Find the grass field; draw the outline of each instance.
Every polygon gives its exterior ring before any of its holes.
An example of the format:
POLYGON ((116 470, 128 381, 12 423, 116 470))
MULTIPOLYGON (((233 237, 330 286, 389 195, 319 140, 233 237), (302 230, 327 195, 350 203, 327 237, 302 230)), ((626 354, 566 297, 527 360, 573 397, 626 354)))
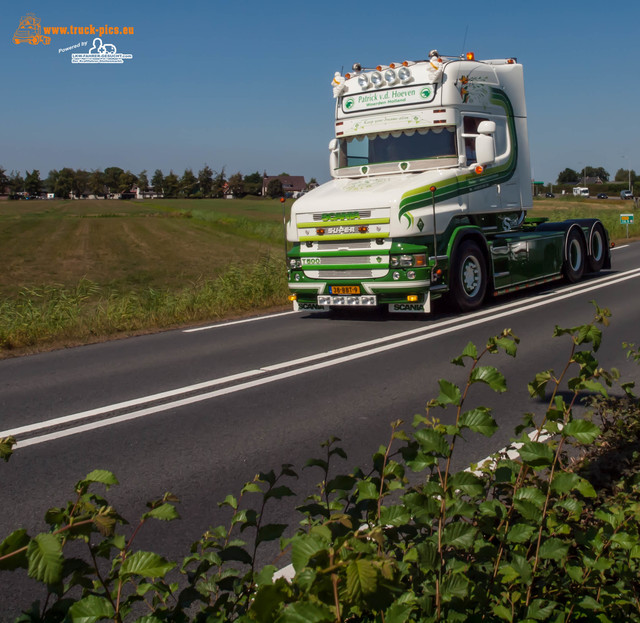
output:
POLYGON ((281 203, 276 200, 244 200, 80 201, 8 201, 0 204, 0 328, 0 356, 31 349, 81 343, 119 334, 126 334, 233 315, 284 304, 287 295, 281 203))
MULTIPOLYGON (((211 200, 79 201, 9 201, 0 203, 0 345, 0 357, 37 350, 101 340, 111 336, 125 335, 253 312, 286 304, 287 288, 284 266, 283 207, 278 200, 251 199, 211 200)), ((633 212, 633 202, 564 197, 553 199, 536 199, 530 216, 543 216, 555 220, 578 217, 600 217, 614 240, 623 241, 627 231, 620 223, 620 212, 633 212)), ((292 200, 285 202, 287 213, 292 200)))

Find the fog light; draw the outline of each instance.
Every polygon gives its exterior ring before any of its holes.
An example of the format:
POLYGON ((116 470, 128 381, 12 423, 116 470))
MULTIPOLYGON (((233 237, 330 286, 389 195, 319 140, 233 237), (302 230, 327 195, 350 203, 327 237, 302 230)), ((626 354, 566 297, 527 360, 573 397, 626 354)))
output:
POLYGON ((296 275, 295 273, 294 279, 297 283, 298 282, 301 280, 301 277, 299 273, 297 273, 296 275))
POLYGON ((288 300, 292 302, 297 300, 297 294, 291 294, 288 296, 288 300))
POLYGON ((399 280, 400 278, 400 273, 397 271, 392 274, 394 280, 399 280))
POLYGON ((418 300, 418 295, 407 295, 406 300, 409 302, 417 302, 418 300))
POLYGON ((407 278, 411 280, 415 279, 416 275, 415 271, 412 270, 407 272, 407 278))

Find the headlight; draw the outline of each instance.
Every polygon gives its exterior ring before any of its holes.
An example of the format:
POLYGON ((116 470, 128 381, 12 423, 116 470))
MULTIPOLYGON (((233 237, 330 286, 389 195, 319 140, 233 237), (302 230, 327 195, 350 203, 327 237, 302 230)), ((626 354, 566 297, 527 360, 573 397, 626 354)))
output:
POLYGON ((394 84, 395 83, 397 79, 396 73, 393 69, 389 69, 385 71, 384 76, 385 81, 390 85, 394 84))
POLYGON ((367 74, 360 74, 358 78, 358 83, 361 88, 364 89, 368 88, 370 85, 369 78, 367 74))
POLYGON ((399 266, 399 260, 397 256, 391 256, 390 259, 390 267, 395 268, 399 266))
POLYGON ((400 266, 405 267, 409 267, 414 265, 414 257, 411 255, 401 255, 400 258, 400 266))
POLYGON ((408 82, 411 78, 411 74, 410 70, 406 67, 402 67, 398 72, 398 77, 400 81, 404 83, 408 82))
POLYGON ((377 71, 376 71, 371 74, 371 79, 370 77, 371 82, 374 87, 377 87, 381 85, 383 81, 383 77, 381 73, 377 71))
POLYGON ((292 269, 300 268, 301 267, 301 263, 300 259, 293 258, 289 258, 289 267, 292 269))

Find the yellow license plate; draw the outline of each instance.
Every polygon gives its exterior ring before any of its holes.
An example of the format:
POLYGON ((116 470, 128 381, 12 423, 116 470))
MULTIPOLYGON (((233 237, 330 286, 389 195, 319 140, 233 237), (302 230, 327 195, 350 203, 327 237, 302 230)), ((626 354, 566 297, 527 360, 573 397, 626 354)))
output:
POLYGON ((360 294, 360 286, 330 286, 330 293, 336 295, 356 295, 360 294))

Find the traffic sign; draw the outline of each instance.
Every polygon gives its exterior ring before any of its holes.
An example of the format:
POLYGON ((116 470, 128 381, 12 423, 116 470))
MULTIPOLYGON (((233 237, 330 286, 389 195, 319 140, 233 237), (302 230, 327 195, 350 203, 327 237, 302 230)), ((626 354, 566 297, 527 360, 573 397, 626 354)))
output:
POLYGON ((634 222, 634 215, 632 214, 620 214, 620 223, 623 224, 633 224, 634 222))

